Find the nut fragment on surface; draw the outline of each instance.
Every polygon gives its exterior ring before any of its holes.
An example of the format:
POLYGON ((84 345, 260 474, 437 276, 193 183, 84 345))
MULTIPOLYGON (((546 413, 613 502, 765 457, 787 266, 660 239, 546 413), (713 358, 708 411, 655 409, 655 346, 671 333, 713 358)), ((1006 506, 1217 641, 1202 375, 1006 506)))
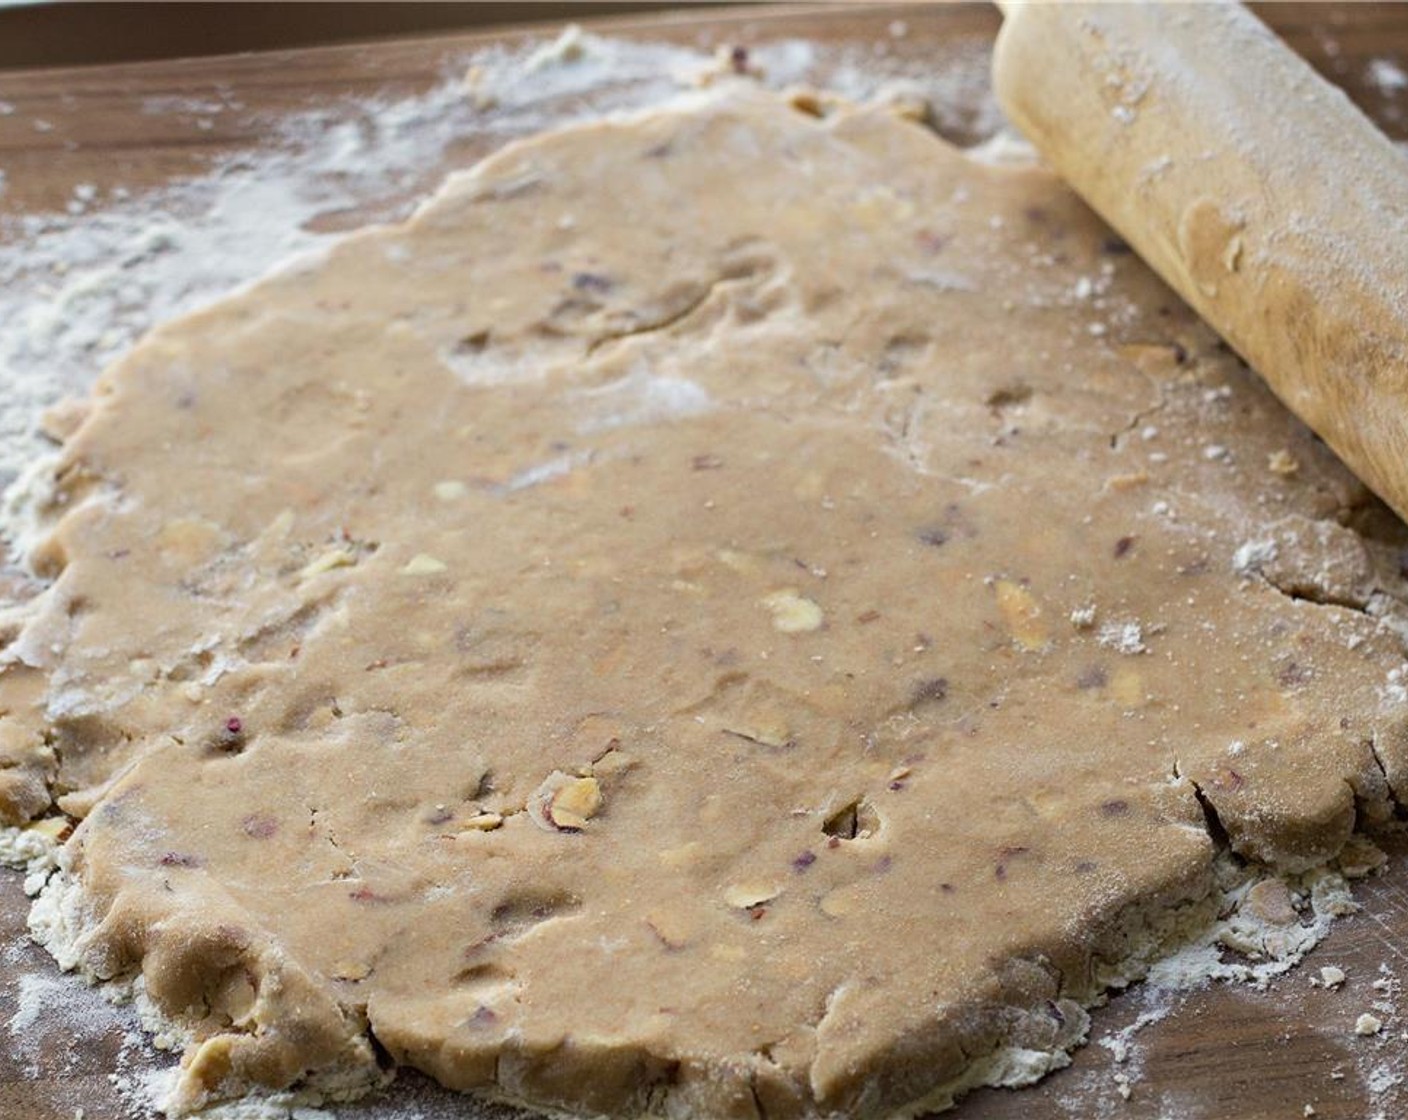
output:
POLYGON ((759 603, 772 614, 773 628, 782 633, 804 633, 818 630, 823 625, 824 615, 821 607, 814 601, 791 589, 784 589, 764 596, 759 603))
POLYGON ((997 579, 994 584, 999 609, 1013 640, 1020 649, 1032 652, 1041 650, 1048 644, 1049 634, 1040 606, 1029 590, 1016 581, 1008 579, 997 579))
POLYGON ((65 839, 72 830, 72 824, 65 816, 43 818, 29 822, 25 827, 26 831, 40 835, 57 842, 65 839))
POLYGON ((781 895, 781 888, 775 884, 763 883, 740 883, 729 886, 724 893, 724 901, 732 908, 743 910, 752 909, 772 900, 781 895))
POLYGON ((1372 1036, 1378 1034, 1382 1029, 1383 1024, 1381 1019, 1372 1013, 1363 1013, 1357 1019, 1354 1025, 1354 1034, 1361 1036, 1372 1036))
POLYGON ((493 812, 480 812, 466 819, 461 826, 462 831, 491 831, 500 827, 503 823, 503 815, 493 812))
POLYGON ((415 556, 400 569, 403 575, 426 575, 442 573, 447 570, 447 565, 436 558, 427 554, 422 553, 415 556))
POLYGON ((335 548, 324 552, 304 566, 299 573, 299 580, 306 580, 340 567, 350 567, 356 563, 356 557, 351 551, 345 548, 335 548))
POLYGON ((582 831, 599 810, 603 801, 599 783, 595 777, 575 777, 555 770, 539 787, 528 801, 527 810, 534 823, 547 831, 568 832, 582 831))
POLYGON ((233 1047, 232 1039, 226 1035, 218 1035, 204 1041, 189 1058, 186 1068, 186 1076, 211 1090, 228 1076, 232 1068, 231 1051, 233 1047))

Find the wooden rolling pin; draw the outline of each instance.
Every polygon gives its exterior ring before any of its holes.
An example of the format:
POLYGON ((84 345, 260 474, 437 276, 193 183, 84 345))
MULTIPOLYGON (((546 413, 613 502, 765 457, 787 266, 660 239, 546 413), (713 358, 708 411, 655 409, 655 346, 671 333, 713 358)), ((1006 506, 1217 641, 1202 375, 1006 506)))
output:
POLYGON ((1280 398, 1401 516, 1408 519, 1408 161, 1340 91, 1326 82, 1247 11, 1236 3, 1006 3, 994 61, 994 82, 1001 107, 1048 161, 1121 236, 1263 376, 1280 398))

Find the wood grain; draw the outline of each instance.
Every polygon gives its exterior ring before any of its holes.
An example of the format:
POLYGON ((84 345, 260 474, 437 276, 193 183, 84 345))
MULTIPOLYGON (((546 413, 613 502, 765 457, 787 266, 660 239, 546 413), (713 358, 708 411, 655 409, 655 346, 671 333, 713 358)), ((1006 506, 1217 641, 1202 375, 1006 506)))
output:
MULTIPOLYGON (((1408 1093, 1393 1080, 1408 1070, 1408 1019, 1399 1021, 1396 989, 1375 991, 1372 981, 1408 971, 1408 841, 1399 841, 1388 874, 1363 886, 1364 914, 1341 922, 1309 962, 1264 993, 1218 986, 1158 1002, 1136 988, 1096 1013, 1093 1043, 1077 1054, 1073 1067, 1022 1093, 985 1090, 967 1100, 958 1114, 988 1120, 1046 1117, 1192 1120, 1236 1116, 1254 1120, 1303 1117, 1306 1104, 1330 1120, 1408 1115, 1408 1093), (1383 1036, 1367 1040, 1353 1034, 1354 1019, 1377 1000, 1393 1005, 1383 1036), (1142 1017, 1163 1017, 1132 1035, 1129 1057, 1120 1064, 1104 1044, 1142 1017), (1327 962, 1344 968, 1350 979, 1338 992, 1311 987, 1308 976, 1327 962), (1120 1097, 1116 1073, 1129 1076, 1130 1100, 1120 1097)), ((280 115, 380 92, 399 97, 426 90, 487 42, 519 41, 533 32, 510 32, 118 67, 12 73, 0 76, 0 100, 15 107, 0 119, 0 167, 7 173, 0 217, 62 209, 79 182, 141 190, 207 170, 215 159, 261 146, 280 115), (205 131, 187 114, 142 112, 145 100, 153 97, 224 98, 242 107, 216 116, 205 131)), ((0 873, 0 1119, 72 1120, 79 1107, 87 1120, 141 1117, 120 1084, 154 1066, 118 1013, 75 989, 24 936, 25 901, 17 876, 0 873)), ((700 45, 800 37, 827 44, 886 44, 877 67, 924 60, 938 68, 985 49, 997 27, 997 14, 986 6, 871 6, 711 10, 601 21, 598 26, 617 34, 700 45), (889 34, 897 18, 908 26, 902 39, 889 34)), ((1374 59, 1408 60, 1408 5, 1271 4, 1257 9, 1292 45, 1374 117, 1394 140, 1408 137, 1408 95, 1383 90, 1368 77, 1374 59)), ((479 1108, 412 1075, 401 1078, 390 1096, 337 1111, 345 1120, 431 1120, 510 1113, 479 1108)), ((323 216, 322 225, 337 228, 396 213, 453 165, 468 163, 506 138, 470 132, 450 147, 444 162, 354 211, 323 216)), ((962 118, 949 125, 958 140, 967 139, 962 118)))

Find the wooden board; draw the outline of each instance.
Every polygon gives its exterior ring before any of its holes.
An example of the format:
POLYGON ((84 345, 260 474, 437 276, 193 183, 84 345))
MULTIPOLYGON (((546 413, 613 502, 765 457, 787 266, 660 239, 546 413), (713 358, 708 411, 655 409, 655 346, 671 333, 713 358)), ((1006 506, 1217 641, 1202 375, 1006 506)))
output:
MULTIPOLYGON (((1389 872, 1363 886, 1364 914, 1342 921, 1308 963, 1263 992, 1223 987, 1157 998, 1136 989, 1096 1013, 1092 1039, 1070 1068, 1021 1093, 985 1089, 966 1100, 958 1115, 994 1120, 1033 1116, 1189 1120, 1204 1117, 1292 1118, 1297 1117, 1353 1118, 1408 1115, 1408 1091, 1395 1080, 1408 1073, 1408 1017, 1399 1019, 1396 974, 1408 975, 1408 845, 1407 841, 1394 844, 1389 872), (1309 977, 1324 963, 1344 968, 1349 981, 1337 992, 1310 986, 1309 977), (1386 1027, 1378 1038, 1355 1036, 1354 1020, 1378 1001, 1386 1027), (1115 1061, 1126 1038, 1127 1059, 1115 1061)), ((341 104, 349 94, 405 96, 432 86, 476 48, 533 33, 507 33, 96 69, 0 75, 0 101, 14 108, 0 119, 1 217, 63 210, 80 182, 140 190, 208 170, 213 159, 266 143, 271 121, 290 112, 341 104), (191 114, 144 112, 151 98, 219 99, 239 106, 196 128, 191 114)), ((24 940, 25 901, 16 875, 0 873, 0 1119, 72 1120, 79 1107, 87 1120, 142 1116, 123 1089, 152 1065, 124 1019, 60 980, 47 956, 24 940)), ((868 7, 711 10, 601 22, 598 31, 703 46, 798 38, 874 51, 875 67, 950 66, 984 52, 998 26, 995 12, 985 7, 868 7)), ((1408 5, 1262 5, 1259 13, 1326 75, 1338 83, 1398 141, 1408 136, 1408 92, 1371 77, 1371 62, 1408 60, 1408 5)), ((354 209, 322 217, 325 226, 345 226, 398 212, 451 166, 463 165, 508 138, 470 130, 446 148, 443 160, 354 209)), ((426 1120, 488 1113, 409 1074, 386 1097, 337 1111, 350 1120, 426 1120)), ((960 114, 948 127, 961 140, 967 124, 960 114)))

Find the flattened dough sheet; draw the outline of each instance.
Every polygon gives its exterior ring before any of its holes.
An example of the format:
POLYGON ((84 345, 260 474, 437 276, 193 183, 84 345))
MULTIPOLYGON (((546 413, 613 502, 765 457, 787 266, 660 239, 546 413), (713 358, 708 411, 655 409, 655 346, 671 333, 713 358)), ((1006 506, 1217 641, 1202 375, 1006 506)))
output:
POLYGON ((989 1055, 1057 1055, 1079 1037, 1085 1004, 1156 949, 1169 912, 1208 896, 1217 844, 1287 872, 1332 860, 1356 825, 1385 818, 1404 765, 1400 555, 1405 531, 1051 174, 980 164, 893 111, 840 107, 823 117, 743 87, 655 114, 569 129, 513 146, 449 183, 406 224, 362 232, 150 337, 104 376, 87 419, 63 446, 33 563, 52 584, 5 633, 0 699, 0 814, 16 825, 59 809, 82 819, 37 907, 37 928, 61 961, 106 979, 141 973, 148 999, 191 1034, 175 1112, 254 1087, 356 1092, 379 1078, 377 1049, 450 1085, 576 1112, 716 1116, 882 1115, 944 1090, 989 1055))

